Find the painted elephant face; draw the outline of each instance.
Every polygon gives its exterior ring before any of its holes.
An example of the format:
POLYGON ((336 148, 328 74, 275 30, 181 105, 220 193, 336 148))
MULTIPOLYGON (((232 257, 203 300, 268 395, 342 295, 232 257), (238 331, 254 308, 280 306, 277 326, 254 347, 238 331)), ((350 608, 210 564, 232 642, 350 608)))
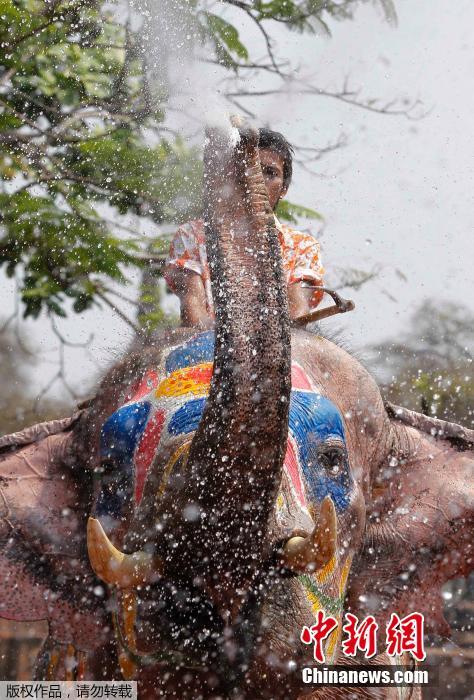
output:
MULTIPOLYGON (((102 429, 101 452, 104 471, 94 514, 117 544, 133 551, 138 549, 149 558, 146 567, 159 554, 160 560, 150 586, 136 594, 122 593, 122 611, 117 620, 123 642, 140 653, 149 654, 161 649, 176 656, 177 650, 188 649, 191 657, 200 654, 200 664, 217 654, 218 639, 222 637, 225 621, 217 614, 209 590, 204 596, 192 571, 179 572, 179 581, 166 577, 166 560, 169 555, 161 540, 167 515, 162 502, 186 491, 186 458, 205 406, 213 370, 214 332, 197 334, 187 342, 164 353, 162 364, 149 370, 126 403, 107 420, 102 429)), ((291 574, 275 565, 276 557, 260 570, 264 594, 258 602, 248 603, 249 615, 259 620, 253 635, 263 638, 257 653, 264 657, 277 646, 281 664, 312 652, 299 642, 301 626, 313 624, 318 609, 340 620, 348 572, 364 519, 361 495, 352 475, 342 416, 332 401, 317 391, 303 367, 293 360, 291 370, 292 386, 289 416, 289 430, 281 482, 267 532, 261 534, 270 540, 270 548, 275 554, 280 544, 295 535, 307 535, 318 528, 323 501, 335 518, 318 535, 313 560, 294 567, 291 574), (282 605, 292 610, 293 617, 282 622, 278 613, 282 605), (334 526, 337 530, 337 545, 325 549, 324 540, 334 538, 334 526)), ((326 659, 333 660, 338 648, 339 626, 326 641, 326 659)), ((200 505, 182 502, 186 518, 192 522, 200 505)))

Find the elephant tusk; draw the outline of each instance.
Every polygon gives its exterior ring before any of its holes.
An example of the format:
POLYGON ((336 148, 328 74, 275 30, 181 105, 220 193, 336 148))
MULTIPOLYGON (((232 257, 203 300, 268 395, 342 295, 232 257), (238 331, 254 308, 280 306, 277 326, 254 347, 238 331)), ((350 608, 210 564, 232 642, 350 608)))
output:
POLYGON ((141 551, 131 554, 123 553, 113 545, 97 519, 89 517, 87 528, 87 543, 89 559, 92 567, 97 576, 106 583, 121 588, 132 588, 155 581, 162 572, 161 562, 150 554, 141 551))
POLYGON ((321 569, 330 561, 336 552, 337 542, 337 522, 334 504, 330 496, 326 496, 322 503, 319 520, 315 526, 312 533, 306 537, 296 536, 290 538, 283 547, 282 563, 285 568, 298 573, 307 573, 321 569))

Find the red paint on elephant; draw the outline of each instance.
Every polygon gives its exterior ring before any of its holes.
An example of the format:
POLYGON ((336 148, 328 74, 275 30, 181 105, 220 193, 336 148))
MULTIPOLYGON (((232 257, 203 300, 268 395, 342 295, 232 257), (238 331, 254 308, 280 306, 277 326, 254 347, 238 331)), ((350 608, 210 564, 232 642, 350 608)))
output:
POLYGON ((144 432, 135 454, 135 467, 136 471, 135 486, 135 502, 138 505, 142 498, 145 481, 159 442, 165 418, 164 411, 157 411, 148 421, 144 432))
POLYGON ((306 373, 301 366, 293 362, 291 366, 291 379, 292 389, 305 390, 312 390, 313 388, 309 379, 306 373))
POLYGON ((187 378, 194 381, 199 384, 209 385, 211 381, 213 372, 213 363, 203 363, 190 368, 187 378))
POLYGON ((133 401, 138 401, 150 393, 158 384, 160 379, 157 370, 150 370, 142 377, 138 383, 134 385, 125 399, 126 403, 133 401))
MULTIPOLYGON (((306 496, 301 475, 301 469, 298 454, 298 448, 290 432, 288 435, 286 453, 284 463, 284 467, 299 503, 302 507, 306 508, 306 496)), ((294 361, 291 366, 291 378, 292 390, 312 391, 313 387, 308 376, 302 367, 294 361)))
POLYGON ((293 439, 289 434, 287 442, 287 449, 284 462, 284 466, 289 478, 294 491, 296 493, 299 503, 302 507, 306 507, 306 498, 302 483, 298 458, 293 439))

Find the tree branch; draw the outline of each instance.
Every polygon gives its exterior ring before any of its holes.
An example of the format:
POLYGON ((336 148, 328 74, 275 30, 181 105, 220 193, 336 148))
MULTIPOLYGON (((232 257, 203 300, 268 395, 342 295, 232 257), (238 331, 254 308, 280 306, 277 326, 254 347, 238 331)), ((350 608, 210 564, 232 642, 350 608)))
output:
POLYGON ((92 332, 86 341, 82 342, 73 342, 66 340, 57 327, 54 317, 50 312, 49 316, 50 316, 51 325, 54 335, 59 339, 61 343, 65 346, 76 348, 85 348, 89 346, 95 336, 92 332))
POLYGON ((7 83, 13 75, 17 72, 18 68, 14 67, 11 67, 10 69, 4 72, 0 78, 0 86, 1 86, 7 83))
POLYGON ((96 293, 99 298, 110 308, 128 325, 132 328, 137 335, 141 335, 141 329, 123 312, 105 295, 104 291, 109 292, 111 291, 106 288, 100 288, 96 287, 96 293))
MULTIPOLYGON (((376 100, 368 100, 366 101, 359 99, 360 91, 348 91, 345 86, 341 92, 333 92, 309 85, 302 81, 296 81, 296 84, 303 86, 297 90, 298 95, 306 95, 330 98, 344 103, 370 112, 394 116, 403 116, 408 119, 413 120, 418 120, 424 118, 427 114, 427 112, 417 115, 413 114, 414 110, 422 104, 418 99, 407 107, 401 108, 394 108, 394 105, 399 104, 399 101, 393 100, 378 107, 376 100)), ((226 98, 265 97, 282 94, 282 88, 276 88, 265 90, 241 90, 224 93, 226 98)))
POLYGON ((270 38, 263 25, 252 13, 251 9, 242 3, 238 4, 251 19, 257 27, 262 35, 264 39, 266 46, 267 52, 270 59, 272 65, 276 73, 281 74, 274 55, 272 46, 270 38))

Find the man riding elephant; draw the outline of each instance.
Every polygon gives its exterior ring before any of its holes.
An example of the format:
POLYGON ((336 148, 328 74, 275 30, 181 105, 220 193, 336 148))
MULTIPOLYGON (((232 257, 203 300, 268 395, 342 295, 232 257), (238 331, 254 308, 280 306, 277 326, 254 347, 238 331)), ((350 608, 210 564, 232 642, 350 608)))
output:
MULTIPOLYGON (((214 307, 211 288, 211 279, 206 248, 205 226, 202 217, 181 226, 174 236, 165 270, 165 277, 171 289, 177 293, 181 302, 181 318, 183 325, 205 328, 214 324, 214 307)), ((278 236, 287 288, 290 318, 303 316, 317 307, 321 300, 324 270, 321 263, 319 242, 310 234, 296 231, 289 226, 281 223, 275 215, 275 224, 278 236)), ((292 147, 281 133, 260 127, 258 151, 265 186, 271 208, 275 211, 279 202, 286 195, 292 179, 292 147)))

